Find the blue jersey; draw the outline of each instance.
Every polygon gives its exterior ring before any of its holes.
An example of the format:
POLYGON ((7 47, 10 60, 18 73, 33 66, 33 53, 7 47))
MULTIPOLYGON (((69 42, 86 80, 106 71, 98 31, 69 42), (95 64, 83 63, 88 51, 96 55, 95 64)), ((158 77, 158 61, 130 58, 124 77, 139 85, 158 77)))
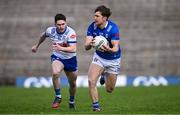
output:
MULTIPOLYGON (((92 36, 94 38, 96 36, 100 36, 98 35, 104 36, 107 40, 109 44, 110 49, 111 48, 113 47, 111 43, 111 40, 120 40, 119 28, 118 27, 116 24, 109 20, 108 20, 105 26, 106 27, 102 29, 96 26, 95 22, 91 23, 88 28, 87 35, 88 36, 92 36)), ((97 55, 101 57, 102 58, 110 60, 117 59, 121 57, 121 53, 120 44, 119 47, 118 51, 114 53, 115 52, 103 52, 96 50, 97 55)))

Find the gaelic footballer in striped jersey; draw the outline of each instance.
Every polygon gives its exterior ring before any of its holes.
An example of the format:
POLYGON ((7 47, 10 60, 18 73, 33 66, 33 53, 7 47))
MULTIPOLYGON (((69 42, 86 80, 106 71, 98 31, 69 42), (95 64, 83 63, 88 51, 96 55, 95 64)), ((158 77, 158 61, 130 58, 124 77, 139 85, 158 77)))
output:
POLYGON ((75 109, 75 98, 76 88, 77 70, 77 66, 76 51, 77 47, 76 43, 77 43, 76 37, 76 33, 75 32, 72 28, 67 25, 66 21, 66 17, 62 14, 57 14, 55 17, 55 25, 47 28, 42 34, 37 44, 35 44, 32 48, 32 52, 37 52, 38 48, 42 42, 43 42, 47 39, 51 40, 52 44, 52 48, 51 46, 52 52, 51 58, 52 74, 52 78, 54 89, 55 94, 55 98, 52 104, 52 108, 58 108, 60 103, 63 96, 61 94, 61 90, 59 78, 61 72, 64 70, 69 82, 69 88, 70 86, 69 93, 69 108, 75 109))

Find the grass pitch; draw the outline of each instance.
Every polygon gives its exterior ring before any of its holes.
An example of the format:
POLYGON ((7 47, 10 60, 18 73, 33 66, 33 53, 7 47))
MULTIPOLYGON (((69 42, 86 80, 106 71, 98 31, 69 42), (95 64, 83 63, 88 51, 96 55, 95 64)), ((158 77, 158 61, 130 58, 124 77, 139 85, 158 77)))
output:
POLYGON ((180 86, 168 86, 164 87, 116 87, 113 93, 110 94, 105 91, 104 87, 98 88, 99 92, 100 100, 101 112, 93 112, 91 108, 91 102, 87 88, 78 88, 76 98, 76 109, 75 111, 68 109, 68 102, 69 96, 67 87, 63 87, 61 93, 62 91, 62 101, 60 105, 60 108, 56 109, 51 109, 51 104, 54 98, 54 93, 53 88, 30 88, 30 89, 11 87, 0 87, 0 114, 180 114, 180 86))

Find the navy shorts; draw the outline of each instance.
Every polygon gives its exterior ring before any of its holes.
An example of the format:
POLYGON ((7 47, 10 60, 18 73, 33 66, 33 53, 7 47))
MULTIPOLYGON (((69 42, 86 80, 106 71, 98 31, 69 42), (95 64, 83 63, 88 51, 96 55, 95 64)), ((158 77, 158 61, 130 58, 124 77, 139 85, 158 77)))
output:
POLYGON ((77 60, 76 56, 73 57, 69 59, 62 59, 54 55, 51 55, 51 63, 56 60, 58 60, 63 63, 64 67, 65 72, 66 71, 68 71, 72 72, 77 70, 77 60))

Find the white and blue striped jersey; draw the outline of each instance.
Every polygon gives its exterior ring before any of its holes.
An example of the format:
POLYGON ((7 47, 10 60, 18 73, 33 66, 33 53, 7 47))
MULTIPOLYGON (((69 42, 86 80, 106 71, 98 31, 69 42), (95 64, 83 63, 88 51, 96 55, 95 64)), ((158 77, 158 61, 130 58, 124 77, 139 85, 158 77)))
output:
MULTIPOLYGON (((116 24, 109 20, 108 20, 104 28, 102 29, 96 26, 95 22, 91 23, 88 28, 87 32, 87 36, 92 36, 94 38, 96 36, 100 36, 98 35, 104 36, 107 40, 109 44, 109 47, 112 48, 111 40, 120 40, 119 28, 118 27, 116 24)), ((115 53, 111 52, 103 52, 96 50, 96 54, 102 58, 109 60, 117 59, 121 57, 121 53, 120 44, 119 46, 119 50, 116 52, 115 53)))
MULTIPOLYGON (((64 46, 67 46, 72 44, 76 44, 77 40, 76 42, 76 34, 75 32, 71 27, 67 26, 66 27, 64 32, 62 33, 59 32, 55 26, 51 26, 53 27, 48 27, 44 33, 43 31, 43 35, 48 38, 51 39, 51 40, 53 44, 56 43, 60 44, 64 46)), ((71 52, 57 51, 53 51, 53 54, 62 59, 69 59, 75 56, 76 56, 76 52, 71 52)))

